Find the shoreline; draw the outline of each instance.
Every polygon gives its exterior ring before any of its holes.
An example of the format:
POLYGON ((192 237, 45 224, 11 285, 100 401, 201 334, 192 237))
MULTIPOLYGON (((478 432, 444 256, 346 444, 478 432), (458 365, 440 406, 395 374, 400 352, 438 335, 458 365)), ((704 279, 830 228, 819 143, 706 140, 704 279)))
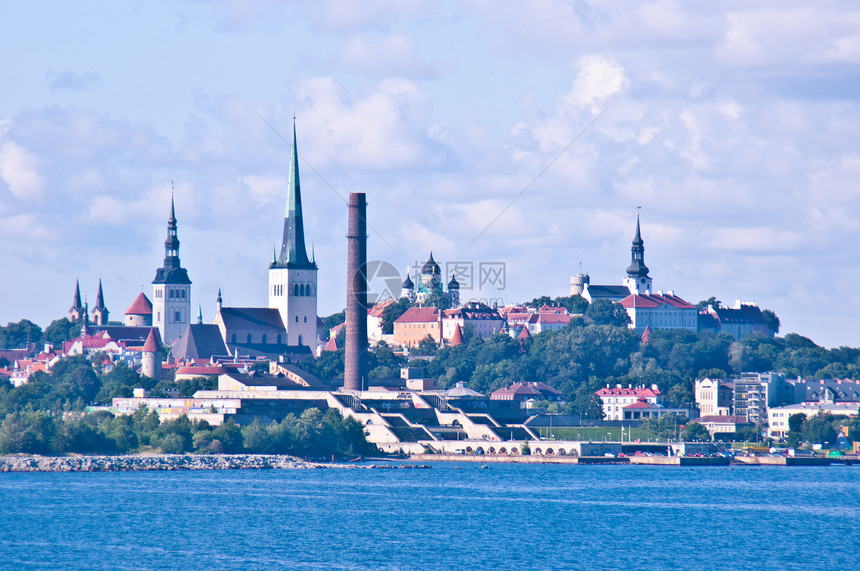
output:
POLYGON ((412 465, 333 463, 303 461, 297 457, 284 455, 248 454, 220 454, 206 455, 184 454, 131 454, 114 456, 104 455, 80 455, 58 456, 24 455, 0 455, 0 473, 11 472, 114 472, 137 471, 193 471, 197 470, 270 469, 393 469, 430 468, 426 465, 412 465))

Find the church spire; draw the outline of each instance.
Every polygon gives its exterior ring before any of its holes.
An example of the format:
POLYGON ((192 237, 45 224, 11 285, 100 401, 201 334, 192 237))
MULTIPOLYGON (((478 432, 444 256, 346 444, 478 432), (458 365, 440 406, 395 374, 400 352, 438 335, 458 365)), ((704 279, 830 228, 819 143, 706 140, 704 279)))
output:
POLYGON ((276 261, 271 267, 292 268, 302 268, 315 269, 315 263, 308 259, 304 234, 299 171, 295 119, 294 117, 293 140, 291 150, 287 201, 285 215, 282 245, 280 253, 276 261))
POLYGON ((640 226, 639 215, 637 212, 636 227, 635 233, 631 247, 631 263, 626 270, 629 277, 634 279, 639 278, 647 278, 649 271, 644 262, 644 242, 642 239, 640 226))
POLYGON ((76 283, 73 301, 73 303, 69 311, 69 317, 70 321, 75 322, 79 320, 82 312, 84 310, 81 298, 79 283, 79 279, 76 277, 76 283))
POLYGON ((164 243, 165 249, 165 254, 163 267, 158 269, 153 284, 167 283, 172 284, 183 284, 187 285, 191 284, 186 269, 182 268, 178 253, 180 244, 177 233, 177 221, 175 215, 175 209, 173 191, 171 193, 170 215, 167 222, 167 236, 164 243))
POLYGON ((106 309, 103 293, 102 280, 103 279, 99 278, 99 283, 97 291, 97 296, 96 300, 95 309, 102 311, 106 309))

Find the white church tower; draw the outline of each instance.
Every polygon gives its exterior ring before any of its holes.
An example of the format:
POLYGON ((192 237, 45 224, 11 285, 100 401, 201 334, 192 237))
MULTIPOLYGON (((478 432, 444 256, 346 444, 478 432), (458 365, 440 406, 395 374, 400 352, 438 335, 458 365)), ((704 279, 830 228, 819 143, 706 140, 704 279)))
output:
POLYGON ((165 241, 165 255, 163 267, 159 268, 153 281, 153 294, 152 307, 153 326, 158 328, 162 341, 167 344, 172 342, 184 332, 189 323, 191 302, 191 282, 186 269, 182 268, 178 254, 180 242, 177 236, 177 222, 175 216, 173 196, 171 194, 171 208, 167 229, 167 237, 165 241))
POLYGON ((317 268, 316 261, 308 258, 304 236, 295 123, 291 151, 288 190, 281 251, 269 266, 269 308, 278 309, 287 332, 287 345, 304 345, 314 348, 317 340, 317 268))

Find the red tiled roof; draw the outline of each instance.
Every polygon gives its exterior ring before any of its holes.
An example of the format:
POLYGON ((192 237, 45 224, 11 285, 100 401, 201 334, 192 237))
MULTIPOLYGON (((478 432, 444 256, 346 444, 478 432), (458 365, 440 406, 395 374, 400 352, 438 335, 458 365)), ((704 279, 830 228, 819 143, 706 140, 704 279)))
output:
POLYGON ((523 326, 517 338, 519 340, 523 340, 527 339, 531 336, 529 332, 528 327, 524 326, 523 326))
POLYGON ((567 314, 549 313, 539 313, 538 316, 538 323, 545 324, 567 324, 570 322, 571 316, 567 314))
POLYGON ((142 349, 142 352, 159 352, 159 347, 155 332, 157 331, 154 327, 150 332, 142 349))
POLYGON ((143 292, 141 292, 124 314, 129 315, 152 315, 152 304, 143 292))
POLYGON ((656 308, 662 305, 668 305, 677 309, 697 309, 691 304, 679 297, 672 294, 641 294, 639 295, 630 295, 626 297, 619 302, 624 308, 651 309, 656 308))
POLYGON ((623 409, 642 409, 663 408, 660 406, 649 402, 644 398, 640 398, 635 402, 630 404, 623 407, 623 409))
POLYGON ((621 396, 652 397, 656 397, 660 395, 660 391, 649 388, 602 388, 595 393, 599 396, 621 396))
POLYGON ((438 321, 439 317, 439 310, 434 307, 430 307, 422 308, 412 307, 402 314, 394 323, 425 323, 438 321))
POLYGON ((455 329, 450 342, 450 345, 453 346, 461 345, 463 342, 463 338, 461 329, 458 323, 455 329))
POLYGON ((378 303, 368 310, 368 316, 378 317, 382 317, 385 309, 394 303, 394 301, 389 299, 389 300, 382 302, 378 303))

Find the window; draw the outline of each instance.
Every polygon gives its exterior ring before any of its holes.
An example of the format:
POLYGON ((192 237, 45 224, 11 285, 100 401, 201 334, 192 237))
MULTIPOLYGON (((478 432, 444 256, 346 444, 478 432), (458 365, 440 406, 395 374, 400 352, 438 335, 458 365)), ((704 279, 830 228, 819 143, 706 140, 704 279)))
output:
POLYGON ((295 284, 294 289, 294 294, 295 296, 299 296, 299 285, 297 284, 295 284))
POLYGON ((174 291, 171 287, 171 289, 169 289, 169 293, 168 297, 169 299, 173 299, 174 295, 174 291))
POLYGON ((249 343, 249 345, 252 341, 252 336, 253 335, 249 334, 247 336, 247 343, 249 343))
POLYGON ((305 315, 304 320, 304 322, 307 323, 307 318, 305 315))
POLYGON ((262 343, 265 344, 267 343, 267 336, 268 335, 264 334, 262 336, 262 343))
POLYGON ((181 291, 181 297, 182 299, 186 299, 186 291, 187 290, 183 289, 181 291))
POLYGON ((277 344, 280 345, 281 343, 281 336, 279 333, 277 336, 277 344))
POLYGON ((232 334, 231 341, 232 344, 236 344, 237 340, 237 338, 236 334, 232 334))
POLYGON ((175 313, 175 322, 179 323, 183 322, 182 321, 181 313, 178 309, 175 313))

